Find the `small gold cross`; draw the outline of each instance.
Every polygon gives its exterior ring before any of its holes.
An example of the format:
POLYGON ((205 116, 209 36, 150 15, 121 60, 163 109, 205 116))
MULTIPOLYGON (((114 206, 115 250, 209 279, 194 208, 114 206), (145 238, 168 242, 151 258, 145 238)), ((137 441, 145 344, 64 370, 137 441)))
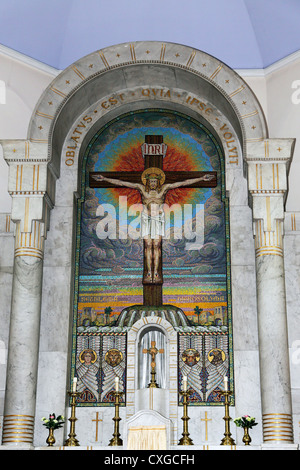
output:
POLYGON ((96 419, 92 419, 92 422, 96 422, 96 433, 95 442, 98 442, 98 426, 99 422, 102 422, 102 419, 99 419, 99 413, 97 410, 96 415, 96 419))
POLYGON ((151 381, 149 385, 150 388, 158 388, 158 387, 155 380, 156 370, 155 372, 156 367, 155 356, 159 353, 164 353, 164 349, 159 349, 159 351, 156 347, 156 343, 155 341, 151 341, 151 348, 149 349, 143 349, 143 353, 147 354, 147 353, 151 355, 151 381))
POLYGON ((209 440, 208 439, 208 421, 212 421, 212 419, 208 419, 207 416, 207 411, 205 411, 205 419, 201 419, 201 421, 205 421, 205 441, 209 440))

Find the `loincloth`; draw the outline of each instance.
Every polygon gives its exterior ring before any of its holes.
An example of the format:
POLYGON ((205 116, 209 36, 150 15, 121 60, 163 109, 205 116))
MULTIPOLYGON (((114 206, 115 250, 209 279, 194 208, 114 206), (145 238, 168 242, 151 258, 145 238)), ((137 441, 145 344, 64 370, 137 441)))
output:
POLYGON ((142 212, 141 217, 141 234, 142 238, 150 236, 151 239, 157 239, 161 236, 165 236, 165 216, 164 212, 161 213, 155 216, 142 212))

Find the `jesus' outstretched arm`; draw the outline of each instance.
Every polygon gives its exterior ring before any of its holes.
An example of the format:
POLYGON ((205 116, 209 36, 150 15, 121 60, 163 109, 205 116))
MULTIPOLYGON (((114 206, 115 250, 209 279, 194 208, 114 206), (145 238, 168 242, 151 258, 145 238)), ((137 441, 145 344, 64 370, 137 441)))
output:
POLYGON ((191 184, 197 183, 201 181, 212 181, 210 180, 214 179, 214 175, 211 175, 207 174, 201 177, 189 179, 182 181, 169 184, 165 184, 163 188, 165 190, 163 191, 168 191, 172 189, 178 188, 184 186, 193 185, 191 184))
POLYGON ((121 186, 139 190, 140 191, 144 190, 142 184, 137 183, 133 183, 117 179, 113 178, 108 178, 102 175, 93 175, 93 179, 97 181, 105 181, 112 184, 117 186, 121 186))

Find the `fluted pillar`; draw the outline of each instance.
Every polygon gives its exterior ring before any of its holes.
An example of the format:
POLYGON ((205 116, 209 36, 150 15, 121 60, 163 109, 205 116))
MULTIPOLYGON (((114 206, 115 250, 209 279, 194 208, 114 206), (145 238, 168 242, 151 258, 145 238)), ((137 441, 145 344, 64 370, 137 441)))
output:
POLYGON ((287 177, 294 146, 294 139, 270 139, 250 144, 247 149, 248 179, 250 198, 252 203, 256 261, 257 307, 258 321, 260 366, 263 439, 265 443, 293 443, 293 431, 291 389, 289 366, 288 337, 286 313, 286 298, 284 265, 283 228, 285 199, 287 192, 287 177))
POLYGON ((54 180, 48 169, 47 160, 47 148, 39 143, 34 145, 27 141, 5 141, 1 142, 4 152, 4 156, 9 166, 9 191, 12 197, 12 213, 11 218, 15 225, 15 244, 11 312, 8 351, 6 387, 5 396, 2 445, 8 445, 29 446, 33 445, 38 361, 43 265, 44 243, 53 196, 50 188, 54 185, 54 180))

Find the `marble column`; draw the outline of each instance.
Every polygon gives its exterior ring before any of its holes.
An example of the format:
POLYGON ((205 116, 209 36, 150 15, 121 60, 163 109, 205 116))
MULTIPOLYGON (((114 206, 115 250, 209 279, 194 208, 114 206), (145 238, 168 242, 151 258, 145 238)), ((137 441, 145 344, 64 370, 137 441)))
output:
POLYGON ((1 142, 4 152, 4 156, 9 166, 9 192, 12 197, 12 211, 11 218, 15 225, 15 244, 11 312, 8 351, 6 385, 4 409, 2 444, 10 446, 33 446, 34 428, 38 361, 43 265, 44 242, 49 218, 49 212, 52 205, 53 191, 48 189, 53 188, 54 179, 49 171, 47 161, 47 148, 43 145, 34 145, 27 141, 5 141, 1 142))
POLYGON ((293 428, 289 363, 284 266, 283 237, 284 205, 287 192, 287 177, 294 146, 294 139, 269 139, 262 142, 250 143, 247 148, 248 180, 248 186, 253 213, 256 265, 257 305, 259 341, 263 437, 264 442, 269 444, 278 443, 284 444, 293 443, 293 428))

